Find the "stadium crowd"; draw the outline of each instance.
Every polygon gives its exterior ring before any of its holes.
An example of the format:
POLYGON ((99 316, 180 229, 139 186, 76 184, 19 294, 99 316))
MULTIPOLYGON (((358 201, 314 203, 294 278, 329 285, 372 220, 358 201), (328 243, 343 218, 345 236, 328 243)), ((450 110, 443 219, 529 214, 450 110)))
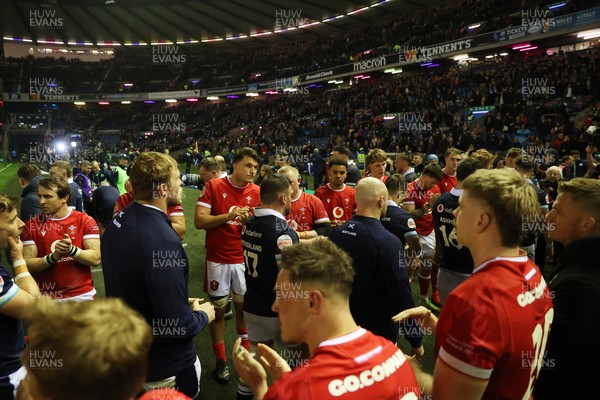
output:
POLYGON ((227 155, 230 163, 232 148, 251 147, 272 161, 277 153, 284 151, 296 158, 301 172, 307 172, 309 159, 313 157, 315 147, 325 158, 337 144, 349 147, 354 158, 372 148, 380 148, 387 152, 418 152, 440 156, 450 147, 456 147, 464 151, 485 148, 493 152, 502 152, 516 145, 543 148, 554 148, 559 159, 576 149, 583 155, 588 140, 587 129, 597 123, 597 104, 600 76, 597 62, 598 48, 583 51, 548 55, 507 57, 499 62, 470 67, 457 65, 437 70, 429 70, 413 76, 386 76, 376 81, 356 84, 341 90, 315 90, 306 95, 296 94, 269 96, 265 99, 246 99, 224 100, 213 103, 188 103, 171 106, 138 104, 125 107, 90 108, 80 107, 67 108, 54 116, 54 137, 61 137, 62 133, 77 127, 83 136, 83 149, 79 151, 84 158, 101 153, 100 163, 110 161, 111 154, 126 152, 131 156, 145 149, 174 151, 187 148, 188 162, 193 159, 193 146, 197 140, 201 152, 227 155), (524 82, 546 76, 546 85, 554 90, 554 96, 528 96, 523 94, 524 82), (469 107, 489 106, 495 108, 484 117, 470 121, 469 107), (158 133, 155 121, 173 117, 177 118, 178 124, 158 133), (399 113, 393 122, 382 120, 382 114, 399 113))
MULTIPOLYGON (((456 2, 443 2, 419 12, 403 14, 383 24, 376 24, 360 29, 346 30, 338 34, 294 42, 293 47, 288 44, 279 44, 230 50, 206 47, 187 50, 183 46, 186 56, 185 62, 166 65, 153 63, 151 51, 116 51, 114 59, 91 63, 74 60, 29 57, 22 59, 12 58, 0 59, 0 71, 3 78, 0 82, 0 91, 11 92, 27 92, 30 84, 21 77, 47 77, 48 68, 52 68, 54 78, 60 83, 66 93, 109 93, 130 91, 135 92, 193 89, 235 85, 291 76, 397 52, 401 49, 414 48, 469 37, 507 27, 520 25, 522 20, 521 10, 542 10, 547 2, 538 0, 486 1, 463 0, 456 2), (476 29, 469 29, 470 25, 481 24, 476 29), (133 87, 124 87, 123 83, 132 83, 133 87)), ((563 7, 550 11, 548 17, 554 17, 596 6, 597 2, 589 0, 566 3, 563 7)), ((277 18, 273 15, 274 26, 277 18)))

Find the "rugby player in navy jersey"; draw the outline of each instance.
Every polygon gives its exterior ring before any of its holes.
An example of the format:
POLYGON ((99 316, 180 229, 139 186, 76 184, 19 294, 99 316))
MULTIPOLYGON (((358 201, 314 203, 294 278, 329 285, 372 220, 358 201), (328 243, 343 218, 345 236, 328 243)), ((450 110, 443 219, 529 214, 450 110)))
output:
MULTIPOLYGON (((260 187, 261 207, 255 209, 254 216, 250 217, 242 229, 241 240, 244 256, 247 291, 244 297, 244 316, 247 326, 251 352, 256 352, 258 343, 266 344, 272 347, 276 341, 281 344, 281 331, 277 313, 271 310, 275 299, 275 294, 274 290, 279 270, 278 265, 281 258, 281 249, 299 242, 299 236, 285 220, 285 215, 289 214, 291 207, 292 190, 289 179, 281 174, 275 174, 263 180, 260 187)), ((240 382, 238 386, 238 399, 249 398, 253 395, 249 388, 240 382)))
POLYGON ((439 266, 438 275, 438 288, 442 305, 453 289, 465 280, 472 274, 474 267, 470 250, 458 242, 456 236, 453 213, 459 203, 459 198, 462 193, 462 181, 482 167, 480 161, 471 157, 460 162, 456 170, 457 186, 440 196, 435 203, 432 210, 436 236, 436 253, 433 261, 439 266))
POLYGON ((404 199, 406 194, 406 188, 407 182, 401 174, 397 173, 388 177, 385 183, 388 193, 388 198, 386 215, 381 218, 382 226, 401 240, 404 248, 408 245, 408 253, 405 249, 405 265, 409 274, 409 279, 412 283, 412 274, 420 262, 421 245, 416 230, 416 224, 410 213, 399 206, 404 199))

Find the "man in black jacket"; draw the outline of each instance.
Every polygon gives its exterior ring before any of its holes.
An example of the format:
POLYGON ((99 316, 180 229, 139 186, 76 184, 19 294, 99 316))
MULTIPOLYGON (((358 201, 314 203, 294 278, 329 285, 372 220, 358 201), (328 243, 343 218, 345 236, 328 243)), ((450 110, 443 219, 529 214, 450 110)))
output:
POLYGON ((37 193, 38 182, 41 177, 41 170, 34 164, 26 164, 21 166, 17 172, 19 183, 23 190, 21 196, 22 197, 20 219, 24 222, 42 213, 39 197, 37 193))
MULTIPOLYGON (((380 222, 380 218, 386 215, 388 194, 385 184, 376 178, 369 177, 361 179, 356 188, 357 213, 348 221, 331 232, 330 240, 348 253, 352 258, 356 274, 350 299, 350 310, 357 323, 366 329, 395 343, 399 333, 399 326, 392 321, 394 313, 414 307, 414 302, 404 261, 404 249, 400 239, 386 230, 380 222)), ((400 332, 409 341, 412 353, 419 358, 423 357, 422 332, 417 328, 414 320, 407 320, 400 325, 400 332)))
POLYGON ((534 398, 539 399, 570 398, 587 398, 593 393, 597 369, 597 356, 600 352, 600 272, 597 259, 597 250, 600 246, 600 181, 581 178, 576 178, 566 182, 561 182, 558 189, 559 193, 548 216, 549 238, 565 245, 556 273, 549 285, 554 305, 555 315, 548 340, 547 351, 538 380, 534 388, 534 398))

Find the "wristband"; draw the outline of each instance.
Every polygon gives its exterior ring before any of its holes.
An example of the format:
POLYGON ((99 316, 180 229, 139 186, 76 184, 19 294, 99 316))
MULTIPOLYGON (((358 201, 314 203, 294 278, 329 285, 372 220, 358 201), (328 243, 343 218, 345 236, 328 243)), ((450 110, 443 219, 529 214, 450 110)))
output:
POLYGON ((57 261, 54 257, 52 253, 50 253, 43 258, 43 261, 46 266, 49 266, 57 263, 57 261))
POLYGON ((19 260, 15 260, 12 264, 13 268, 16 268, 23 265, 26 265, 26 261, 23 259, 17 259, 19 260))
POLYGON ((31 276, 32 275, 28 272, 24 272, 20 274, 19 274, 14 277, 14 281, 17 282, 21 279, 29 276, 30 278, 31 276))
POLYGON ((75 258, 79 255, 81 250, 77 247, 77 246, 73 245, 72 246, 68 253, 71 257, 75 258))

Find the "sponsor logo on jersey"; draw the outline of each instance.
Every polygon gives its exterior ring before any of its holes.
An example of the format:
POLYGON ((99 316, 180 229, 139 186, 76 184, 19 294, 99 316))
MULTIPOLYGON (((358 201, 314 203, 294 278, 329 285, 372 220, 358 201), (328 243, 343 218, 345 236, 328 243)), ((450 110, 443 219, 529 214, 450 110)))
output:
POLYGON ((404 363, 407 360, 401 350, 399 350, 386 360, 370 369, 366 369, 355 375, 351 374, 339 379, 335 379, 329 382, 328 387, 329 394, 334 397, 340 397, 347 393, 351 393, 371 386, 384 380, 395 373, 404 363))
POLYGON ((519 294, 517 297, 517 301, 520 306, 524 308, 525 307, 544 297, 545 295, 545 291, 547 286, 546 282, 542 279, 539 285, 532 289, 523 293, 519 294))
POLYGON ((336 206, 338 207, 334 207, 333 212, 334 217, 339 219, 340 218, 344 216, 344 211, 342 207, 336 206))
POLYGON ((293 243, 292 238, 288 235, 281 235, 277 240, 277 245, 279 249, 281 249, 287 246, 291 246, 293 243))
POLYGON ((411 218, 410 217, 407 221, 407 226, 412 229, 416 229, 416 225, 415 221, 411 218))
POLYGON ((46 232, 46 230, 41 230, 41 233, 43 237, 45 236, 46 232))
POLYGON ((219 287, 219 282, 215 280, 212 280, 210 283, 210 287, 212 291, 217 291, 219 287))
POLYGON ((437 212, 440 213, 442 213, 444 210, 444 206, 443 204, 439 204, 437 208, 437 212))
POLYGON ((244 233, 249 236, 254 237, 262 238, 262 233, 254 231, 250 229, 246 229, 246 225, 244 225, 242 229, 242 234, 244 234, 244 233))
POLYGON ((227 197, 227 193, 222 193, 223 198, 225 199, 227 197))

